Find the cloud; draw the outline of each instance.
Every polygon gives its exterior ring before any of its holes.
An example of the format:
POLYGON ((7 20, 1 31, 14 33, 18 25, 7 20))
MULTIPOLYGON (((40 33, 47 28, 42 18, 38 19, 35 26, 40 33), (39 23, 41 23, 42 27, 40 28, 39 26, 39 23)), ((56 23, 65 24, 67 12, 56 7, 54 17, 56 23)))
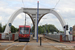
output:
POLYGON ((0 15, 0 20, 1 22, 2 18, 0 15))
POLYGON ((0 8, 0 13, 3 12, 10 15, 10 14, 14 12, 14 9, 7 8, 1 7, 0 8))
MULTIPOLYGON (((21 0, 6 0, 9 1, 23 1, 21 0)), ((22 0, 25 1, 29 1, 30 2, 35 0, 22 0)))
POLYGON ((75 11, 75 5, 74 7, 75 3, 75 0, 69 0, 71 1, 67 0, 61 0, 57 6, 56 9, 60 11, 61 13, 65 13, 63 12, 68 13, 69 12, 70 13, 75 11))
MULTIPOLYGON (((67 24, 68 22, 70 26, 73 26, 75 23, 74 24, 75 18, 75 0, 60 0, 60 1, 55 8, 56 11, 63 17, 67 24)), ((6 24, 11 15, 18 9, 22 7, 24 7, 22 1, 22 0, 2 0, 0 2, 0 22, 3 22, 1 23, 6 24)), ((44 18, 49 18, 47 19, 43 19, 39 22, 43 24, 39 24, 39 25, 48 24, 46 23, 50 24, 54 24, 58 29, 62 30, 62 27, 59 21, 54 15, 48 14, 43 17, 44 18), (60 26, 60 27, 59 28, 59 26, 60 26)), ((58 1, 59 0, 39 0, 39 5, 41 9, 42 8, 54 8, 54 7, 58 1)), ((21 24, 21 25, 24 24, 24 19, 25 15, 22 13, 23 14, 19 14, 16 18, 13 23, 15 27, 16 26, 17 28, 17 26, 21 24)), ((37 5, 37 2, 38 0, 23 0, 24 2, 26 8, 27 7, 34 8, 35 7, 36 9, 37 5)), ((27 19, 27 24, 29 24, 30 26, 31 20, 32 19, 27 19)), ((30 17, 28 16, 27 16, 28 18, 30 17)))
POLYGON ((16 20, 20 19, 24 19, 24 15, 23 14, 19 14, 16 19, 16 20))
POLYGON ((63 28, 60 22, 57 18, 57 17, 52 14, 51 15, 50 13, 46 15, 40 20, 39 25, 51 24, 56 25, 54 26, 60 30, 63 30, 63 28), (46 19, 43 18, 48 18, 46 19))
POLYGON ((4 2, 1 0, 0 3, 1 8, 2 6, 6 6, 7 4, 8 3, 4 2))
POLYGON ((63 13, 65 12, 66 13, 70 12, 71 13, 75 11, 75 9, 74 8, 70 8, 62 7, 60 9, 59 7, 57 11, 63 13))

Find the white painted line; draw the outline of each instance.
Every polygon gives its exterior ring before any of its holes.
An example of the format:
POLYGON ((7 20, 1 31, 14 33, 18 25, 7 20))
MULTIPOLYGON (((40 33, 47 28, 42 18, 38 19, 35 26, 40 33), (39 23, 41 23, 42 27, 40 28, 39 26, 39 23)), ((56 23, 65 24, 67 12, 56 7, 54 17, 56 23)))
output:
POLYGON ((28 43, 29 42, 27 42, 24 47, 23 50, 25 50, 26 46, 28 43))
POLYGON ((16 43, 13 44, 9 47, 4 50, 7 50, 13 46, 18 44, 19 43, 15 44, 16 43))

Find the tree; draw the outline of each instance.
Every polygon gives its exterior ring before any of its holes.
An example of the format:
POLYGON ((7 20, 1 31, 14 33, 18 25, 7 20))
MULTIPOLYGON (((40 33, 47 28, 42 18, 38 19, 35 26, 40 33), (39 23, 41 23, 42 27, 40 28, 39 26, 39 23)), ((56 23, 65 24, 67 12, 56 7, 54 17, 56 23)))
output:
POLYGON ((35 30, 34 25, 31 29, 32 32, 34 32, 34 28, 35 30))
POLYGON ((0 22, 0 32, 2 32, 2 24, 0 22))
POLYGON ((11 33, 13 33, 17 32, 17 28, 15 28, 12 24, 11 29, 11 33))
MULTIPOLYGON (((18 29, 16 28, 12 25, 11 28, 11 33, 13 33, 17 32, 18 29)), ((3 33, 6 27, 6 25, 4 25, 2 29, 3 31, 3 33)))
POLYGON ((3 31, 1 32, 4 32, 6 25, 4 25, 2 29, 3 31))
MULTIPOLYGON (((47 25, 47 24, 42 26, 38 26, 38 33, 40 34, 47 33, 51 32, 51 33, 55 32, 59 32, 59 30, 53 25, 51 24, 47 25)), ((32 27, 33 32, 34 31, 34 27, 32 27)))

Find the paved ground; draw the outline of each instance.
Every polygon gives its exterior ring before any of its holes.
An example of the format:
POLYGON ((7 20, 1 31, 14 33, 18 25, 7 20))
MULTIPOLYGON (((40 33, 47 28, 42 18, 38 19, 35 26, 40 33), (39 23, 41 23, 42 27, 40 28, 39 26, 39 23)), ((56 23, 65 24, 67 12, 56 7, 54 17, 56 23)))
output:
POLYGON ((40 39, 37 43, 36 40, 32 40, 32 38, 30 42, 21 42, 15 41, 17 42, 9 41, 1 41, 0 39, 0 50, 75 50, 75 46, 74 48, 75 44, 75 43, 71 43, 69 42, 65 43, 61 43, 47 39, 43 37, 42 38, 42 46, 40 46, 40 39))
POLYGON ((33 45, 27 45, 25 50, 58 50, 58 49, 52 46, 45 45, 41 46, 37 45, 36 47, 36 45, 32 46, 33 45), (30 48, 29 49, 29 47, 30 47, 30 48))

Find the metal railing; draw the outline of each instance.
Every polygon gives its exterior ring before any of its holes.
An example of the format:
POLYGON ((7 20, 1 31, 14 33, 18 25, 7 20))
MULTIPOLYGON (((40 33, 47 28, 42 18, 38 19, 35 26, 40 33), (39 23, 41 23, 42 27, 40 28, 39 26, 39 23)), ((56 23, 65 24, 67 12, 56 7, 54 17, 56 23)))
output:
MULTIPOLYGON (((45 36, 46 38, 58 41, 60 41, 61 38, 60 35, 54 34, 49 34, 51 35, 47 34, 45 36)), ((62 41, 72 41, 73 40, 73 36, 72 35, 68 35, 66 36, 62 35, 62 41), (66 40, 63 38, 66 37, 66 40)))
POLYGON ((60 35, 56 35, 50 34, 52 35, 46 34, 45 37, 53 40, 60 41, 60 35))

